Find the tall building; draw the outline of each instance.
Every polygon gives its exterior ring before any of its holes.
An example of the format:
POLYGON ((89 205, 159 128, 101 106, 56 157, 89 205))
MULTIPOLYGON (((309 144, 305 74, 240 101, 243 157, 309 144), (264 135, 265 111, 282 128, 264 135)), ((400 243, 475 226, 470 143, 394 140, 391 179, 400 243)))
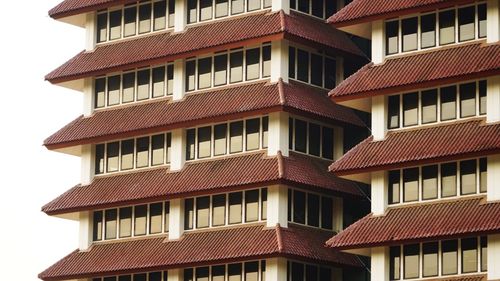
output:
POLYGON ((86 49, 46 76, 51 83, 79 91, 83 93, 83 114, 45 140, 47 149, 81 157, 81 182, 43 207, 45 214, 79 222, 79 247, 38 275, 42 280, 143 281, 218 281, 355 280, 363 277, 364 265, 357 256, 324 247, 325 241, 365 213, 363 184, 339 178, 328 172, 328 164, 342 156, 356 138, 363 136, 364 123, 352 109, 332 103, 327 93, 343 80, 345 70, 367 63, 366 57, 346 35, 327 24, 325 19, 342 6, 335 1, 289 0, 162 0, 156 1, 96 0, 65 0, 49 12, 52 18, 85 28, 86 32, 86 49))
POLYGON ((372 62, 347 79, 330 93, 331 98, 339 103, 371 113, 371 135, 330 166, 330 170, 336 175, 371 185, 371 213, 326 242, 332 248, 371 257, 371 281, 400 280, 500 280, 500 20, 500 5, 498 0, 479 1, 355 0, 329 19, 330 23, 342 30, 370 39, 372 44, 372 62))

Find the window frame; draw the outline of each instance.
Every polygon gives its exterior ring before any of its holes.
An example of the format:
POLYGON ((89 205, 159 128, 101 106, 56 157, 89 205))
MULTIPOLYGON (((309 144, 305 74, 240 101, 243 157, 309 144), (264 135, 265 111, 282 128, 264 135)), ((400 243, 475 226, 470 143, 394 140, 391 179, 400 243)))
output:
POLYGON ((293 57, 293 63, 289 63, 289 70, 288 77, 289 79, 299 83, 306 84, 313 87, 321 89, 325 89, 332 90, 329 88, 327 88, 327 75, 326 71, 327 61, 328 60, 335 62, 335 87, 341 82, 339 75, 343 75, 339 71, 340 64, 342 63, 342 58, 340 57, 329 55, 325 51, 314 49, 310 47, 302 45, 296 44, 290 44, 288 47, 288 60, 291 60, 293 57), (322 71, 321 72, 322 76, 321 81, 322 81, 321 85, 317 85, 312 83, 312 59, 313 55, 321 57, 321 67, 322 71), (300 80, 298 77, 299 72, 299 66, 298 59, 299 61, 298 55, 299 51, 303 52, 308 54, 308 69, 307 67, 308 76, 307 81, 300 80), (293 67, 293 74, 291 72, 293 67))
POLYGON ((340 198, 335 196, 324 194, 319 192, 289 187, 287 192, 288 196, 288 223, 300 225, 317 229, 325 230, 330 231, 338 231, 336 223, 338 223, 335 218, 335 212, 337 211, 338 201, 341 200, 340 198), (319 197, 319 207, 318 226, 310 225, 309 222, 309 218, 308 214, 309 210, 308 206, 309 202, 308 203, 310 194, 319 197), (302 223, 295 221, 294 211, 295 207, 294 200, 295 192, 299 192, 304 193, 304 223, 302 223), (330 222, 331 228, 325 228, 323 220, 323 198, 330 200, 332 209, 331 211, 332 217, 332 221, 330 222))
POLYGON ((290 115, 289 118, 289 125, 291 121, 293 125, 289 127, 289 149, 295 153, 302 154, 321 159, 332 160, 338 159, 339 155, 337 144, 339 146, 337 137, 343 133, 341 128, 336 126, 332 126, 322 122, 306 118, 290 115), (296 149, 295 145, 296 143, 296 123, 297 119, 300 122, 306 122, 306 134, 305 138, 306 140, 305 146, 306 152, 302 152, 296 149), (316 125, 320 127, 320 132, 319 139, 320 145, 319 152, 319 156, 310 153, 310 128, 310 124, 316 125), (324 151, 325 145, 323 144, 324 136, 324 132, 325 128, 330 130, 333 132, 332 143, 332 159, 324 157, 324 151))

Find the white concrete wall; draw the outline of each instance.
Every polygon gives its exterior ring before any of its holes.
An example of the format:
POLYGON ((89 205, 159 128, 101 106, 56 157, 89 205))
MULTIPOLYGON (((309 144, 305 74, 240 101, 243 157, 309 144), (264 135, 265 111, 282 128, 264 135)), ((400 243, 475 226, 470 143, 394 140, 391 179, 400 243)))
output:
POLYGON ((91 244, 92 240, 92 221, 91 212, 89 211, 84 211, 79 213, 79 247, 80 251, 87 251, 91 244))
POLYGON ((185 78, 186 77, 184 60, 183 59, 179 59, 174 61, 173 87, 173 100, 175 101, 179 101, 185 98, 185 78))
POLYGON ((183 32, 185 29, 187 22, 187 0, 175 0, 175 4, 174 25, 174 32, 183 32))
POLYGON ((289 0, 272 0, 272 11, 278 11, 282 10, 286 13, 289 14, 290 10, 289 4, 289 0))
POLYGON ((81 162, 81 185, 87 185, 91 183, 94 177, 95 169, 95 160, 94 162, 95 147, 92 145, 88 144, 86 145, 82 145, 81 158, 80 156, 81 162))
MULTIPOLYGON (((289 45, 287 40, 279 40, 277 41, 272 41, 271 46, 271 76, 270 78, 271 82, 278 82, 280 78, 285 82, 288 82, 288 51, 289 45)), ((273 1, 273 7, 275 2, 273 1)))
POLYGON ((500 1, 496 0, 488 0, 487 3, 487 42, 490 43, 495 43, 499 41, 500 41, 500 1))
POLYGON ((94 111, 94 91, 93 78, 84 78, 83 81, 83 97, 82 95, 83 101, 83 110, 82 110, 84 117, 87 117, 92 115, 94 111))
MULTIPOLYGON (((500 190, 499 186, 500 180, 500 153, 495 155, 491 155, 487 157, 487 201, 500 201, 500 190)), ((500 265, 500 259, 499 262, 500 265)))
POLYGON ((487 122, 496 122, 500 121, 500 74, 499 76, 495 76, 487 78, 487 122))
POLYGON ((282 227, 288 227, 288 188, 283 185, 274 185, 268 187, 267 215, 267 227, 274 227, 278 224, 282 227))
POLYGON ((389 261, 390 258, 389 253, 389 247, 375 247, 377 248, 372 248, 371 253, 371 281, 385 281, 389 280, 389 270, 390 272, 389 261))
MULTIPOLYGON (((286 281, 287 279, 287 262, 285 258, 269 258, 271 259, 266 259, 266 265, 265 280, 272 281, 286 281)), ((171 281, 170 278, 169 281, 171 281)))
POLYGON ((170 170, 172 171, 179 171, 183 169, 185 163, 186 157, 186 130, 182 128, 178 129, 172 130, 171 137, 171 147, 170 170))
POLYGON ((289 114, 285 112, 275 112, 270 114, 269 113, 268 140, 268 155, 273 156, 277 155, 280 150, 283 156, 289 156, 289 134, 288 130, 289 114))
POLYGON ((375 64, 379 64, 383 62, 384 62, 385 56, 385 42, 384 21, 382 20, 379 20, 372 22, 372 42, 371 40, 372 47, 371 45, 372 53, 372 62, 375 64))
POLYGON ((371 172, 371 212, 375 215, 383 215, 388 205, 388 180, 386 171, 380 171, 376 172, 371 172))
POLYGON ((91 51, 95 49, 97 36, 96 25, 96 12, 90 12, 85 15, 85 28, 86 32, 85 49, 87 51, 91 51))
POLYGON ((488 241, 487 259, 487 265, 488 271, 487 280, 500 280, 500 234, 494 234, 487 237, 488 241))
POLYGON ((387 117, 388 115, 387 100, 386 96, 376 96, 372 97, 372 103, 371 122, 372 120, 371 128, 372 134, 374 138, 374 142, 375 141, 386 139, 385 138, 387 131, 387 117))
POLYGON ((184 199, 171 199, 170 202, 169 226, 168 240, 176 240, 180 239, 184 231, 184 199))

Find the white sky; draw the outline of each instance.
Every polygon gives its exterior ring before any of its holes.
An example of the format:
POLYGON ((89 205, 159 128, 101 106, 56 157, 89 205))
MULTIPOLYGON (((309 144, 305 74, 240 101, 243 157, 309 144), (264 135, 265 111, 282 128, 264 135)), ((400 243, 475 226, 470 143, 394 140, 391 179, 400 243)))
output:
POLYGON ((47 16, 48 10, 63 0, 35 0, 21 1, 17 0, 3 3, 0 24, 3 28, 0 43, 0 97, 0 147, 2 159, 0 163, 0 264, 1 280, 38 280, 37 274, 78 247, 78 223, 71 221, 50 217, 39 211, 42 206, 79 182, 80 173, 79 158, 72 156, 46 150, 42 145, 44 139, 80 114, 82 106, 82 93, 52 85, 43 79, 46 74, 64 62, 84 48, 84 33, 83 29, 53 20, 47 16))

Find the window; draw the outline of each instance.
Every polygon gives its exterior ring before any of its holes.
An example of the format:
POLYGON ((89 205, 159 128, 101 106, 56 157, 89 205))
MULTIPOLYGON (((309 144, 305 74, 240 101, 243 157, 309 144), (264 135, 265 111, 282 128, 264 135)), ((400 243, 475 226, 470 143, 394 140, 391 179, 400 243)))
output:
POLYGON ((487 237, 485 236, 480 238, 480 247, 481 255, 480 259, 481 265, 481 272, 483 272, 487 271, 487 256, 488 258, 487 251, 487 237))
POLYGON ((476 84, 477 83, 473 82, 472 83, 462 84, 459 86, 460 104, 460 117, 464 118, 465 117, 475 116, 476 114, 476 84))
POLYGON ((242 221, 242 193, 240 192, 236 192, 238 193, 233 193, 229 194, 229 224, 234 224, 241 223, 242 221))
MULTIPOLYGON (((250 49, 246 51, 246 80, 251 80, 258 79, 260 75, 260 67, 259 63, 260 59, 260 48, 253 48, 255 49, 250 49)), ((251 1, 256 1, 254 0, 248 0, 251 1)))
POLYGON ((148 158, 149 160, 149 145, 150 141, 149 137, 141 137, 143 138, 138 138, 136 142, 136 167, 138 168, 147 167, 149 163, 148 158))
POLYGON ((252 119, 246 120, 245 128, 246 132, 246 150, 249 151, 259 149, 260 143, 260 136, 259 138, 260 130, 260 119, 256 118, 257 119, 252 119))
POLYGON ((418 93, 411 93, 407 94, 403 94, 403 125, 406 126, 410 126, 418 124, 418 93))
POLYGON ((200 197, 196 198, 196 227, 199 228, 204 228, 209 226, 210 208, 210 197, 206 196, 204 197, 200 197))
POLYGON ((211 153, 211 136, 212 132, 211 131, 211 127, 203 127, 198 129, 198 158, 203 158, 210 157, 211 153))
POLYGON ((134 211, 134 232, 135 236, 145 235, 146 233, 147 216, 148 210, 147 212, 148 206, 146 205, 138 205, 140 206, 135 206, 134 211))
POLYGON ((456 163, 447 163, 441 165, 441 193, 443 198, 445 197, 456 196, 457 180, 457 168, 456 163))
POLYGON ((418 17, 412 17, 414 18, 403 19, 401 23, 402 29, 402 48, 403 52, 415 50, 418 48, 417 38, 418 26, 418 17))
POLYGON ((287 281, 314 281, 319 280, 323 281, 323 280, 327 281, 332 280, 332 272, 336 269, 328 267, 320 266, 316 264, 303 263, 298 261, 287 261, 287 281))
POLYGON ((309 146, 308 151, 309 149, 309 154, 316 156, 320 156, 321 134, 321 129, 320 125, 310 123, 309 126, 308 142, 309 146))
POLYGON ((334 129, 317 124, 293 118, 289 118, 289 143, 291 150, 333 160, 334 154, 334 129))
POLYGON ((446 275, 457 274, 458 272, 458 241, 456 240, 450 240, 448 241, 443 241, 442 244, 442 275, 446 275))
POLYGON ((193 229, 194 225, 193 223, 194 219, 194 199, 192 198, 188 199, 185 199, 184 204, 184 229, 189 230, 189 229, 193 229))
POLYGON ((229 137, 230 143, 230 153, 234 153, 241 152, 243 149, 243 121, 236 121, 238 122, 234 122, 230 123, 230 139, 229 137))
POLYGON ((122 103, 124 103, 133 102, 135 97, 135 82, 136 78, 135 76, 136 72, 132 72, 130 73, 124 73, 123 76, 123 84, 122 99, 122 103))
POLYGON ((153 98, 154 98, 163 96, 165 92, 165 76, 166 72, 165 71, 165 67, 159 67, 153 69, 153 79, 152 77, 153 93, 152 92, 153 98))
POLYGON ((438 196, 438 166, 436 165, 429 165, 431 166, 426 166, 422 167, 422 197, 424 200, 431 199, 436 199, 438 196))
POLYGON ((260 276, 264 276, 265 270, 265 260, 260 261, 251 261, 243 263, 236 263, 225 265, 218 265, 184 269, 183 280, 186 281, 222 281, 226 280, 231 281, 258 281, 260 276), (228 278, 225 278, 226 274, 228 278))
POLYGON ((234 52, 230 54, 230 83, 240 82, 243 81, 243 53, 244 52, 240 51, 238 52, 234 52))
POLYGON ((428 243, 424 243, 423 246, 423 277, 428 277, 437 276, 438 274, 438 249, 439 247, 438 242, 432 242, 428 243))
POLYGON ((404 261, 404 278, 407 279, 414 278, 418 278, 419 276, 419 256, 420 248, 419 244, 414 244, 410 245, 405 245, 403 248, 404 258, 403 263, 404 261))
POLYGON ((466 7, 458 9, 458 17, 459 37, 459 41, 461 42, 465 41, 472 40, 475 38, 475 6, 468 6, 470 7, 466 7))
POLYGON ((156 203, 150 205, 149 224, 149 233, 154 234, 163 232, 162 231, 162 219, 163 207, 163 203, 156 203))
POLYGON ((389 21, 391 22, 386 22, 385 26, 386 36, 386 54, 389 55, 394 54, 399 52, 399 47, 398 49, 399 41, 398 36, 399 26, 399 22, 397 21, 389 21))
POLYGON ((214 127, 214 154, 215 156, 227 154, 227 124, 220 124, 215 126, 214 127))
POLYGON ((132 169, 134 166, 134 149, 135 145, 133 139, 129 139, 131 140, 126 140, 121 142, 121 170, 125 170, 132 169))
POLYGON ((479 38, 485 38, 487 35, 487 24, 486 26, 487 18, 487 11, 486 4, 479 4, 478 7, 478 23, 479 21, 478 28, 479 29, 478 32, 479 38))
POLYGON ((107 13, 103 13, 105 14, 98 14, 97 17, 97 43, 104 42, 107 40, 107 19, 108 21, 107 13))
POLYGON ((227 60, 228 56, 227 54, 224 54, 220 55, 216 55, 214 58, 214 85, 217 86, 223 85, 227 83, 227 60))
POLYGON ((406 202, 417 201, 419 193, 418 192, 419 172, 419 168, 412 168, 410 169, 404 169, 403 172, 403 192, 404 202, 406 202))
POLYGON ((105 95, 106 81, 104 78, 100 78, 95 80, 94 88, 95 102, 95 108, 100 108, 105 106, 105 95))
POLYGON ((106 147, 107 155, 106 164, 107 162, 107 167, 106 171, 109 172, 113 172, 118 171, 119 167, 119 142, 114 142, 112 143, 108 143, 106 147))
POLYGON ((465 273, 477 272, 478 270, 478 246, 477 248, 478 239, 476 238, 469 238, 465 239, 461 239, 461 249, 462 251, 461 256, 462 272, 465 273))
POLYGON ((331 128, 326 127, 322 127, 322 140, 320 146, 321 144, 322 152, 322 157, 328 159, 334 159, 334 130, 331 128))
POLYGON ((323 196, 318 194, 300 191, 295 189, 289 189, 288 198, 289 217, 288 220, 295 223, 331 230, 333 229, 333 197, 323 196))
POLYGON ((480 159, 479 160, 479 168, 480 178, 479 176, 480 184, 480 192, 482 193, 487 192, 487 160, 486 158, 482 158, 480 159))
POLYGON ((308 224, 312 226, 319 227, 319 222, 320 216, 319 211, 320 213, 320 200, 318 195, 314 194, 308 194, 307 197, 307 218, 308 224))
POLYGON ((486 80, 481 80, 483 81, 479 81, 478 85, 479 91, 479 114, 482 115, 486 114, 487 102, 487 94, 486 96, 487 90, 487 84, 486 80))
POLYGON ((439 29, 440 45, 444 45, 452 43, 456 42, 455 41, 455 10, 447 10, 449 11, 444 11, 439 13, 439 29))
POLYGON ((124 11, 124 37, 127 37, 132 36, 136 34, 136 21, 137 9, 136 5, 131 7, 126 7, 124 11))
POLYGON ((211 75, 211 71, 212 59, 210 56, 209 58, 205 58, 201 59, 198 60, 198 89, 202 89, 211 87, 211 79, 212 81, 211 75))
POLYGON ((422 124, 437 122, 437 89, 432 89, 430 90, 426 90, 421 92, 422 100, 422 124))
POLYGON ((119 10, 118 11, 114 11, 109 13, 109 24, 110 28, 109 33, 109 40, 112 40, 117 39, 121 37, 121 28, 122 16, 122 12, 123 11, 119 10))
POLYGON ((399 122, 400 106, 400 96, 398 95, 388 96, 388 128, 390 129, 395 128, 397 128, 401 125, 399 125, 400 121, 399 122))
POLYGON ((220 195, 216 195, 212 197, 212 225, 215 226, 220 226, 225 225, 225 221, 226 211, 225 209, 226 205, 226 196, 227 195, 224 194, 220 195))
POLYGON ((294 190, 293 195, 293 221, 301 224, 305 224, 306 222, 305 214, 306 212, 305 208, 306 202, 306 195, 305 193, 300 191, 294 190))
POLYGON ((428 15, 423 15, 421 18, 421 45, 422 49, 436 46, 436 14, 430 14, 428 15))
POLYGON ((400 201, 400 172, 399 170, 395 170, 393 171, 389 171, 389 203, 393 203, 392 204, 401 202, 400 201))
POLYGON ((110 276, 102 278, 103 277, 92 278, 92 281, 133 281, 162 281, 162 280, 166 281, 168 275, 167 271, 161 272, 160 271, 156 272, 142 273, 138 274, 130 275, 110 276))
POLYGON ((390 268, 390 273, 389 271, 390 276, 390 280, 397 280, 401 279, 400 275, 401 269, 401 258, 400 247, 390 247, 390 264, 389 262, 390 268))
POLYGON ((472 194, 476 193, 476 160, 466 160, 468 161, 464 161, 460 162, 460 172, 461 194, 463 195, 468 194, 472 194))
POLYGON ((293 47, 289 47, 289 78, 296 79, 300 81, 324 88, 331 89, 335 87, 336 83, 336 63, 335 59, 319 52, 312 52, 293 47))
POLYGON ((93 241, 97 241, 102 240, 102 236, 103 218, 103 212, 101 211, 95 211, 93 214, 93 241))
POLYGON ((115 209, 105 210, 105 239, 115 239, 117 236, 117 210, 115 209))
POLYGON ((119 233, 119 237, 122 238, 130 237, 132 234, 132 207, 126 207, 124 208, 120 208, 119 211, 119 219, 120 217, 119 224, 120 231, 119 233))
POLYGON ((120 103, 120 76, 112 76, 108 78, 108 89, 107 93, 108 95, 107 99, 108 103, 108 106, 115 105, 120 103))
POLYGON ((440 89, 441 97, 440 95, 441 103, 441 120, 446 120, 455 119, 456 117, 456 86, 449 86, 440 89))

